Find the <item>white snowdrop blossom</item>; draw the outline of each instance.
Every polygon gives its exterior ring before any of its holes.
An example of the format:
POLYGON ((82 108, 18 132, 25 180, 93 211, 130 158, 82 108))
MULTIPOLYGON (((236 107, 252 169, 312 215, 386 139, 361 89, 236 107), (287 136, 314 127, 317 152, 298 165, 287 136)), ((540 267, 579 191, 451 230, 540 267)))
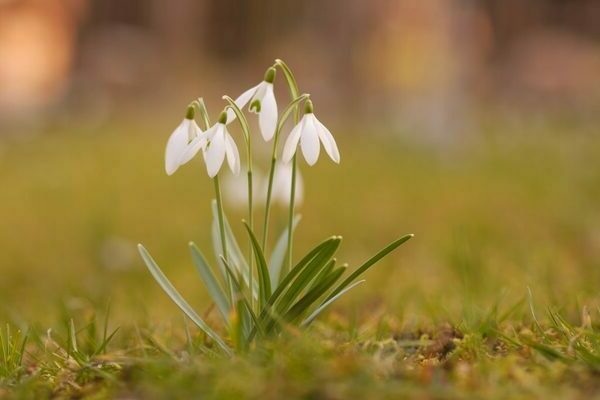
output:
POLYGON ((308 164, 312 166, 317 162, 320 151, 320 143, 322 143, 326 152, 335 163, 340 163, 340 155, 335 140, 330 132, 316 117, 313 112, 313 106, 311 101, 307 100, 305 104, 305 112, 301 120, 292 130, 284 146, 282 157, 282 161, 287 163, 293 158, 299 143, 305 159, 308 164))
POLYGON ((175 129, 170 136, 167 143, 165 153, 165 170, 168 175, 172 175, 178 168, 189 160, 184 158, 189 144, 203 136, 202 131, 195 121, 193 119, 194 113, 193 108, 189 108, 185 118, 175 129))
MULTIPOLYGON (((269 141, 273 138, 276 128, 278 116, 278 111, 273 88, 273 82, 275 75, 275 69, 271 67, 267 70, 263 81, 257 85, 245 91, 235 100, 235 104, 241 109, 247 105, 250 112, 258 114, 260 131, 264 140, 269 141)), ((232 109, 228 109, 228 123, 235 120, 236 116, 232 109)))
POLYGON ((189 145, 183 157, 184 163, 192 159, 202 148, 207 171, 209 176, 213 178, 217 175, 226 157, 229 166, 232 172, 237 175, 240 171, 240 156, 236 145, 226 126, 227 115, 224 111, 219 118, 218 122, 210 128, 202 135, 193 140, 189 145))
MULTIPOLYGON (((273 179, 272 194, 272 201, 279 204, 284 207, 288 206, 290 202, 290 197, 292 178, 292 167, 290 163, 278 163, 276 167, 273 179)), ((302 204, 304 193, 304 186, 302 177, 298 168, 296 171, 295 204, 298 206, 302 204)), ((265 193, 267 189, 265 183, 265 193)))

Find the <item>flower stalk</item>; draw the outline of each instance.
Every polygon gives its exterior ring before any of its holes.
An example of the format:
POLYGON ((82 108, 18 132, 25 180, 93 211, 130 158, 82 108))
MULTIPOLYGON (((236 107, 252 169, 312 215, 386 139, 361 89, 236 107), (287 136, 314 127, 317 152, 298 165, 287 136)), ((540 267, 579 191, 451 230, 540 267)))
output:
MULTIPOLYGON (((292 255, 293 233, 293 224, 295 196, 296 172, 296 157, 294 156, 292 163, 292 178, 288 218, 287 263, 283 265, 282 276, 284 276, 292 267, 292 255)), ((291 70, 284 61, 280 59, 276 59, 274 65, 281 69, 286 79, 292 100, 293 99, 298 98, 299 90, 297 82, 291 70)), ((294 124, 298 124, 299 114, 299 108, 297 104, 294 108, 294 124)))

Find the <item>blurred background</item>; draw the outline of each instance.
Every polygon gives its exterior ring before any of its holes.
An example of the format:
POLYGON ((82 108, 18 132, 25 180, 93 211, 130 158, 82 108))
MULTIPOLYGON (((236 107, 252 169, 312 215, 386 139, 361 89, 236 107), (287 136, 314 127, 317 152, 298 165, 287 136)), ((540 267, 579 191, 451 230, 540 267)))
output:
MULTIPOLYGON (((304 217, 298 230, 299 252, 333 233, 345 235, 342 256, 354 265, 396 237, 412 231, 418 236, 368 276, 369 282, 345 303, 347 314, 370 314, 356 305, 368 303, 409 323, 427 318, 446 319, 460 313, 522 298, 528 286, 543 300, 595 301, 600 280, 600 4, 593 0, 372 0, 234 1, 0 0, 0 234, 0 315, 13 319, 46 319, 61 308, 70 310, 113 303, 124 320, 132 309, 154 318, 177 313, 144 269, 134 245, 142 241, 173 280, 196 305, 207 299, 190 261, 186 244, 193 239, 210 253, 210 185, 198 160, 168 179, 163 170, 163 146, 191 100, 202 95, 215 117, 222 106, 221 95, 236 96, 259 81, 274 58, 283 58, 294 70, 302 91, 311 93, 318 113, 339 141, 343 163, 338 167, 323 158, 315 168, 302 167, 305 183, 304 217)), ((281 109, 287 101, 287 92, 280 75, 275 87, 281 109)), ((243 217, 229 201, 230 220, 243 217)), ((280 209, 274 222, 283 229, 285 217, 280 209)))

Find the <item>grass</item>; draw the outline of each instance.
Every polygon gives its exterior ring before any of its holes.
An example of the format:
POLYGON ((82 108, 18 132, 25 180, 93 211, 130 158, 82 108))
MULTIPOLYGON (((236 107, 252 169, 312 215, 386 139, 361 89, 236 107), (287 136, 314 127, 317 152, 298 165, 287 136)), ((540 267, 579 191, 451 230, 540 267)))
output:
MULTIPOLYGON (((0 141, 0 179, 5 189, 0 200, 0 245, 0 397, 13 398, 280 398, 283 392, 290 398, 600 398, 600 317, 598 289, 600 280, 600 168, 600 138, 575 123, 559 121, 519 125, 502 120, 481 123, 482 136, 438 147, 407 140, 401 131, 392 138, 364 131, 348 132, 334 126, 342 154, 341 167, 322 161, 314 169, 302 168, 306 188, 303 218, 296 231, 298 255, 304 253, 322 238, 336 233, 345 237, 339 260, 356 266, 397 236, 412 231, 416 237, 366 274, 366 281, 329 310, 306 331, 288 329, 281 338, 267 342, 243 356, 225 358, 216 354, 214 344, 188 322, 147 273, 136 253, 135 243, 144 242, 177 288, 213 327, 218 325, 218 311, 212 307, 189 258, 188 241, 210 250, 211 185, 202 175, 200 160, 167 179, 162 168, 162 146, 171 125, 159 122, 153 127, 125 121, 101 128, 57 127, 42 135, 0 141)), ((243 237, 242 211, 224 203, 237 236, 243 237)), ((274 208, 272 216, 282 230, 287 216, 274 208)))

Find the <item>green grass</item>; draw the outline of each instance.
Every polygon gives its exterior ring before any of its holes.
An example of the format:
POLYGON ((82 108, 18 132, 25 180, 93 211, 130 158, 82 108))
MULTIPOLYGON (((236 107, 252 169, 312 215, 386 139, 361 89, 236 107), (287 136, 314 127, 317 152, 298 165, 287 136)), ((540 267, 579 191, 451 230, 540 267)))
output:
MULTIPOLYGON (((168 178, 162 168, 163 143, 172 126, 161 122, 151 126, 123 122, 92 130, 85 126, 53 129, 43 135, 0 141, 0 180, 4 186, 0 202, 0 331, 0 398, 109 398, 280 398, 283 392, 290 398, 600 398, 600 293, 600 138, 575 124, 558 121, 520 125, 497 120, 481 124, 482 135, 434 147, 405 139, 402 131, 392 138, 364 130, 348 132, 333 125, 343 158, 339 168, 323 159, 313 168, 302 168, 306 189, 295 248, 300 255, 331 234, 345 237, 337 261, 357 266, 396 237, 412 231, 417 236, 367 273, 365 282, 329 310, 306 331, 288 329, 280 339, 265 342, 245 355, 229 359, 217 354, 214 344, 192 326, 155 283, 136 253, 135 244, 142 241, 172 282, 213 327, 220 327, 218 310, 213 307, 188 255, 190 239, 209 254, 212 187, 198 159, 168 178)), ((243 213, 224 203, 237 237, 244 238, 243 213)), ((285 210, 273 209, 273 241, 285 224, 285 210)))

